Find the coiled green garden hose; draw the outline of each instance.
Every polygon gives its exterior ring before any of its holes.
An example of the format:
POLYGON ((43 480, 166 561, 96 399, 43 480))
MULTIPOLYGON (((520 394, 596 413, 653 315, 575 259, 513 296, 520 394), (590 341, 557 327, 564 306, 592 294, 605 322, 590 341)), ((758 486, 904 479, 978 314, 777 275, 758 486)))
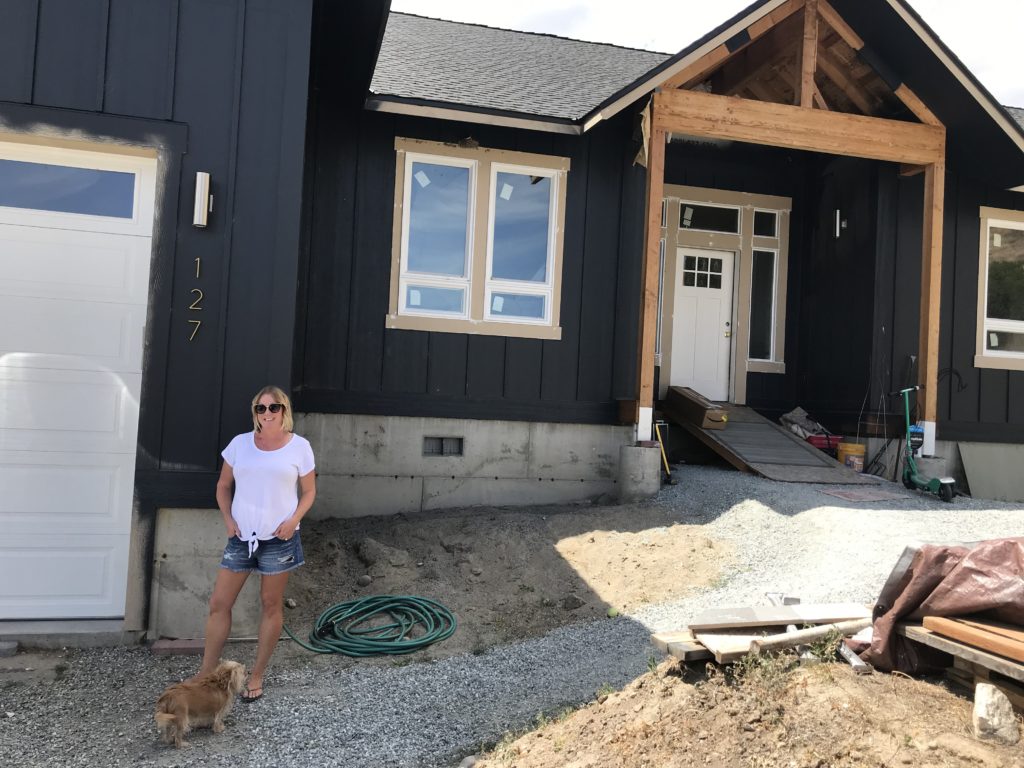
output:
POLYGON ((353 657, 409 654, 450 637, 456 629, 456 619, 449 609, 437 602, 426 598, 411 596, 376 595, 343 602, 331 606, 319 615, 309 636, 309 644, 298 639, 285 624, 284 629, 291 639, 307 650, 322 654, 337 653, 353 657))

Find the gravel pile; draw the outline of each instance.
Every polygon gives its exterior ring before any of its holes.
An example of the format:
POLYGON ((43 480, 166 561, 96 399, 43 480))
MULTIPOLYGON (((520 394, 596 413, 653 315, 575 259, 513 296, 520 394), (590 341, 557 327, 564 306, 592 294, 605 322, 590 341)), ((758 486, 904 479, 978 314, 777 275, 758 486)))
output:
POLYGON ((69 651, 55 681, 13 685, 0 678, 0 766, 283 766, 287 765, 402 766, 449 766, 499 739, 506 730, 527 727, 538 714, 588 701, 604 686, 620 687, 647 669, 650 631, 678 628, 706 607, 764 603, 768 590, 800 595, 805 601, 872 601, 906 543, 914 541, 965 541, 1022 534, 1024 509, 1012 505, 959 498, 951 506, 906 491, 899 500, 854 504, 822 493, 822 486, 775 483, 726 470, 688 467, 676 473, 680 484, 666 489, 651 503, 667 507, 683 523, 704 525, 707 537, 731 543, 735 559, 718 585, 671 604, 647 606, 628 616, 562 628, 540 638, 472 655, 426 663, 357 665, 341 669, 297 665, 272 670, 267 697, 253 705, 238 703, 225 733, 213 738, 205 730, 194 735, 192 748, 178 752, 156 743, 151 710, 158 691, 194 671, 193 658, 156 657, 143 648, 69 651))

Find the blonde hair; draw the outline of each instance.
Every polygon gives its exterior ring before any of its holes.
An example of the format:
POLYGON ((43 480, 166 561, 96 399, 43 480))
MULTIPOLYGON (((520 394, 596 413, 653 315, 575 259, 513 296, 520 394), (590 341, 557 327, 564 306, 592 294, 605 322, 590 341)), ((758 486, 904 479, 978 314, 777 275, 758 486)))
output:
POLYGON ((254 409, 260 399, 265 395, 269 395, 274 398, 275 402, 280 403, 285 406, 282 415, 282 425, 285 432, 292 432, 294 428, 294 423, 290 398, 280 387, 269 385, 260 389, 253 398, 250 411, 253 421, 254 427, 257 432, 261 431, 261 427, 254 409))

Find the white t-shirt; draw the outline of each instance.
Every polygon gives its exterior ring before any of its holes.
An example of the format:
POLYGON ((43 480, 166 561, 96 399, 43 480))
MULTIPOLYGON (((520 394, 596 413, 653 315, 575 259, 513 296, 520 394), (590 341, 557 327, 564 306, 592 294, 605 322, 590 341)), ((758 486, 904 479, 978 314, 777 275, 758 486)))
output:
POLYGON ((295 512, 298 504, 298 479, 315 470, 314 457, 309 441, 294 433, 288 443, 276 450, 265 451, 258 448, 255 442, 255 431, 237 435, 222 452, 223 459, 232 469, 235 485, 231 513, 241 533, 241 539, 249 543, 250 555, 258 546, 258 541, 271 539, 278 526, 295 512))

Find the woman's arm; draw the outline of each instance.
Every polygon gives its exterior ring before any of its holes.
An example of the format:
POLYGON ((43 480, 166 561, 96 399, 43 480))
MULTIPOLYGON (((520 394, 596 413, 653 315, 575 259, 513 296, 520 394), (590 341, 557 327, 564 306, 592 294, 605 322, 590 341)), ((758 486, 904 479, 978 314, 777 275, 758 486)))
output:
POLYGON ((232 467, 225 461, 222 466, 221 473, 216 486, 216 498, 228 536, 240 537, 240 532, 232 516, 231 511, 234 483, 232 467))
POLYGON ((299 478, 299 488, 300 494, 296 510, 292 515, 278 526, 273 535, 278 538, 286 540, 291 538, 303 517, 310 509, 315 499, 316 491, 315 471, 310 471, 308 474, 299 478))

